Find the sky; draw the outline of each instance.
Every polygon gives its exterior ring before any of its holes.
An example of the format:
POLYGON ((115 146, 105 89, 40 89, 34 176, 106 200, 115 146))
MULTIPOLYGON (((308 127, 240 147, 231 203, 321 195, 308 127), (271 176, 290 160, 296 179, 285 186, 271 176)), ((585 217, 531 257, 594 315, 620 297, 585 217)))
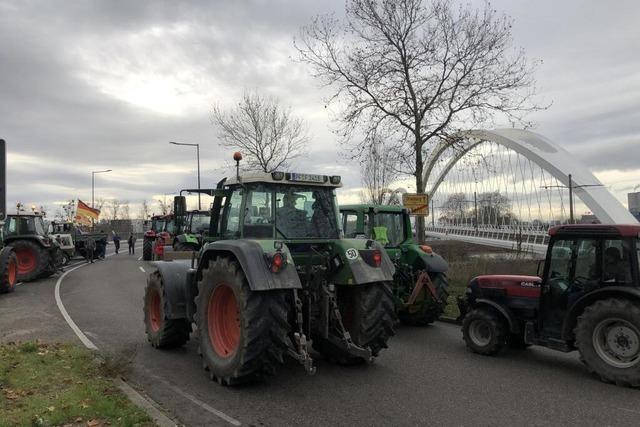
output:
MULTIPOLYGON (((10 1, 0 0, 0 137, 8 142, 8 204, 45 205, 49 211, 72 197, 91 202, 91 171, 109 169, 113 172, 96 175, 95 198, 129 200, 133 214, 143 199, 152 203, 176 191, 196 186, 196 153, 194 148, 169 145, 168 140, 200 144, 202 187, 212 186, 230 171, 232 150, 221 148, 211 117, 212 105, 233 106, 246 88, 275 96, 308 122, 311 139, 305 156, 295 161, 291 169, 343 176, 344 188, 339 191, 340 202, 355 202, 360 192, 358 165, 348 162, 335 135, 331 131, 331 116, 323 101, 332 93, 311 77, 308 66, 298 61, 292 40, 315 15, 329 13, 344 16, 344 1, 281 0, 176 2, 172 1, 10 1)), ((541 103, 552 102, 550 109, 531 115, 537 131, 576 155, 625 204, 627 192, 640 183, 640 25, 640 3, 636 1, 498 1, 491 2, 495 9, 512 17, 514 45, 522 47, 530 58, 543 60, 535 75, 541 103)))

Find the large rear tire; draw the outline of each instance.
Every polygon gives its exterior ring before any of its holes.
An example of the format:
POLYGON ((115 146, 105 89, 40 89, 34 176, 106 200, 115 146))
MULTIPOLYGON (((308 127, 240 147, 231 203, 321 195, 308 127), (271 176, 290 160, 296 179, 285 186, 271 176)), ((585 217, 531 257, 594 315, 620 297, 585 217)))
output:
POLYGON ((49 254, 45 249, 33 241, 27 240, 16 240, 8 245, 13 247, 15 251, 18 263, 17 280, 26 282, 34 280, 42 276, 48 270, 49 262, 49 254))
POLYGON ((507 343, 508 328, 503 318, 490 309, 478 308, 469 312, 464 319, 462 328, 463 334, 463 338, 468 348, 473 352, 484 355, 494 355, 501 351, 507 343))
POLYGON ((144 303, 144 314, 145 330, 149 341, 153 347, 161 349, 181 347, 188 341, 191 330, 191 323, 186 319, 168 319, 165 315, 166 295, 160 273, 156 271, 148 276, 143 303, 144 303))
POLYGON ((445 273, 434 273, 430 278, 434 287, 436 292, 437 300, 434 299, 428 289, 423 288, 413 305, 407 307, 399 312, 399 317, 402 322, 409 325, 420 326, 424 326, 435 322, 443 314, 447 304, 449 295, 448 290, 448 279, 445 273))
POLYGON ((614 383, 620 386, 640 387, 640 305, 628 300, 614 298, 598 301, 587 307, 579 317, 575 331, 576 346, 579 350, 581 360, 589 370, 606 382, 614 383))
POLYGON ((204 368, 209 371, 210 378, 225 386, 258 380, 275 372, 276 366, 283 363, 283 357, 288 347, 290 326, 288 322, 288 314, 289 306, 286 291, 280 290, 255 292, 250 289, 242 269, 235 261, 225 258, 219 258, 210 261, 208 266, 204 269, 198 287, 196 322, 200 341, 200 350, 204 368))
MULTIPOLYGON (((337 301, 345 329, 349 332, 354 343, 361 347, 370 349, 373 357, 378 356, 381 350, 388 347, 387 342, 395 333, 394 326, 397 319, 395 312, 393 294, 389 283, 376 283, 356 286, 337 286, 337 301)), ((320 337, 314 337, 313 342, 314 349, 330 360, 343 364, 363 363, 365 359, 352 356, 343 349, 320 337)))
POLYGON ((153 256, 153 239, 148 238, 144 236, 143 245, 143 250, 142 259, 145 261, 151 261, 153 256))
POLYGON ((9 293, 14 291, 17 282, 18 268, 16 253, 10 248, 4 248, 0 250, 0 293, 9 293))

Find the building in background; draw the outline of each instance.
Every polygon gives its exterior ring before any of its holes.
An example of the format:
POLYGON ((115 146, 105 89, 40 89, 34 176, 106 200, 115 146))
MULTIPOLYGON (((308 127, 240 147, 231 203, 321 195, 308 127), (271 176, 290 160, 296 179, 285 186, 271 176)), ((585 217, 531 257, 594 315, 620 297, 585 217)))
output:
POLYGON ((628 193, 628 208, 631 214, 635 216, 640 222, 640 192, 634 192, 632 193, 628 193))

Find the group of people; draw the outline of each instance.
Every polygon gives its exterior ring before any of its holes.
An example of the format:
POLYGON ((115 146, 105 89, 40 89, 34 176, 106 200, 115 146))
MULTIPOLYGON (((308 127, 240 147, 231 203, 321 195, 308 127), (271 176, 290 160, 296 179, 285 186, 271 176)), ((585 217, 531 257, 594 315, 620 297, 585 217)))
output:
MULTIPOLYGON (((87 262, 93 263, 95 259, 104 259, 106 252, 106 237, 96 240, 90 236, 86 240, 84 245, 85 251, 85 255, 87 262)), ((128 251, 129 255, 135 254, 135 245, 137 238, 135 234, 131 232, 127 240, 128 246, 128 251)), ((112 231, 112 238, 114 245, 116 255, 119 254, 121 238, 115 231, 112 231)))

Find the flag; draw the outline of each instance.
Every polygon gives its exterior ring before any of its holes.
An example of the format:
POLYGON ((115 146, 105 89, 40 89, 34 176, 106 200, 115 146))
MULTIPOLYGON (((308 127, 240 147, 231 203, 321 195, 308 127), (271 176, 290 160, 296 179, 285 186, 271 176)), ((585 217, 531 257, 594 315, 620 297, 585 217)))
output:
POLYGON ((100 210, 92 208, 80 200, 78 202, 76 213, 76 217, 82 217, 88 219, 98 220, 100 214, 100 210))

